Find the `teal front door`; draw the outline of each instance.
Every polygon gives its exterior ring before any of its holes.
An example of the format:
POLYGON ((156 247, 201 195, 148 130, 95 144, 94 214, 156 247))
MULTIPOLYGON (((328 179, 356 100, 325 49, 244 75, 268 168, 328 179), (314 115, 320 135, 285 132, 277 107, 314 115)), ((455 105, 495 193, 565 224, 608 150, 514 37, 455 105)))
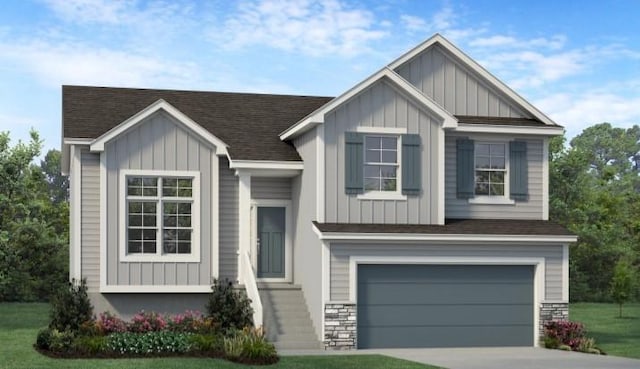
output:
POLYGON ((285 278, 285 218, 285 207, 258 207, 257 212, 257 228, 258 264, 257 273, 259 278, 285 278))

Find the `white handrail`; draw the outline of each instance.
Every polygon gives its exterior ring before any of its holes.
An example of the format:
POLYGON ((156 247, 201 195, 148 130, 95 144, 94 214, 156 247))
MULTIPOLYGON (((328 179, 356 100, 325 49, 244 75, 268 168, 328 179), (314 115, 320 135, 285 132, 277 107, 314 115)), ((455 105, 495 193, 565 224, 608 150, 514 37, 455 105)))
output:
POLYGON ((250 260, 249 253, 241 253, 241 259, 242 263, 241 268, 241 273, 246 292, 248 297, 251 301, 251 306, 253 309, 253 318, 255 327, 260 329, 263 325, 263 309, 260 297, 254 272, 250 260))

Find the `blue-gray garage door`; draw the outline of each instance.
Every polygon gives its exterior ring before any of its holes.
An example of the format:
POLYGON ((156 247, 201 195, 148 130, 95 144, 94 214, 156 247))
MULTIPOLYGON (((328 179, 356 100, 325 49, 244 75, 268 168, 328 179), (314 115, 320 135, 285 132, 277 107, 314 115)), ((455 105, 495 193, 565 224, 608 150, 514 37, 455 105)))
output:
POLYGON ((394 265, 362 264, 358 266, 357 295, 357 342, 359 348, 444 347, 529 346, 533 345, 534 297, 533 283, 534 273, 533 266, 459 265, 394 265))

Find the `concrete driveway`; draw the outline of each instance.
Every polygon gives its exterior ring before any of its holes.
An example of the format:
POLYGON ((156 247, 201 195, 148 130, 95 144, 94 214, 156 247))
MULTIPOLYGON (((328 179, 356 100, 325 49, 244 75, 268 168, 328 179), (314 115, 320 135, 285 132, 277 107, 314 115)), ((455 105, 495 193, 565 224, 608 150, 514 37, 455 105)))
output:
POLYGON ((381 354, 407 360, 444 367, 450 369, 640 369, 640 360, 609 356, 596 355, 537 348, 509 348, 482 348, 420 349, 382 349, 358 350, 358 354, 381 354))

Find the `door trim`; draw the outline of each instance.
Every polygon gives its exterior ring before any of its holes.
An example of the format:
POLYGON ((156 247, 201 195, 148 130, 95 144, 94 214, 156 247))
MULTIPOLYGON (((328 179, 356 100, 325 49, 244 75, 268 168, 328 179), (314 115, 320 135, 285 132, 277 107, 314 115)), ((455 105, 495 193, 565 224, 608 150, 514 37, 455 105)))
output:
POLYGON ((292 223, 292 216, 291 212, 292 204, 291 200, 269 199, 251 199, 251 249, 250 253, 253 270, 257 275, 257 259, 258 255, 257 244, 257 211, 258 207, 281 207, 285 208, 285 240, 284 244, 285 248, 285 278, 258 278, 256 274, 257 280, 263 282, 292 282, 292 223))
POLYGON ((358 286, 357 276, 358 264, 407 264, 440 265, 532 265, 534 268, 533 289, 534 293, 533 326, 534 347, 539 347, 539 315, 540 305, 545 296, 545 258, 527 257, 523 258, 511 257, 438 257, 392 256, 349 256, 349 297, 351 301, 357 304, 357 284, 358 286))

